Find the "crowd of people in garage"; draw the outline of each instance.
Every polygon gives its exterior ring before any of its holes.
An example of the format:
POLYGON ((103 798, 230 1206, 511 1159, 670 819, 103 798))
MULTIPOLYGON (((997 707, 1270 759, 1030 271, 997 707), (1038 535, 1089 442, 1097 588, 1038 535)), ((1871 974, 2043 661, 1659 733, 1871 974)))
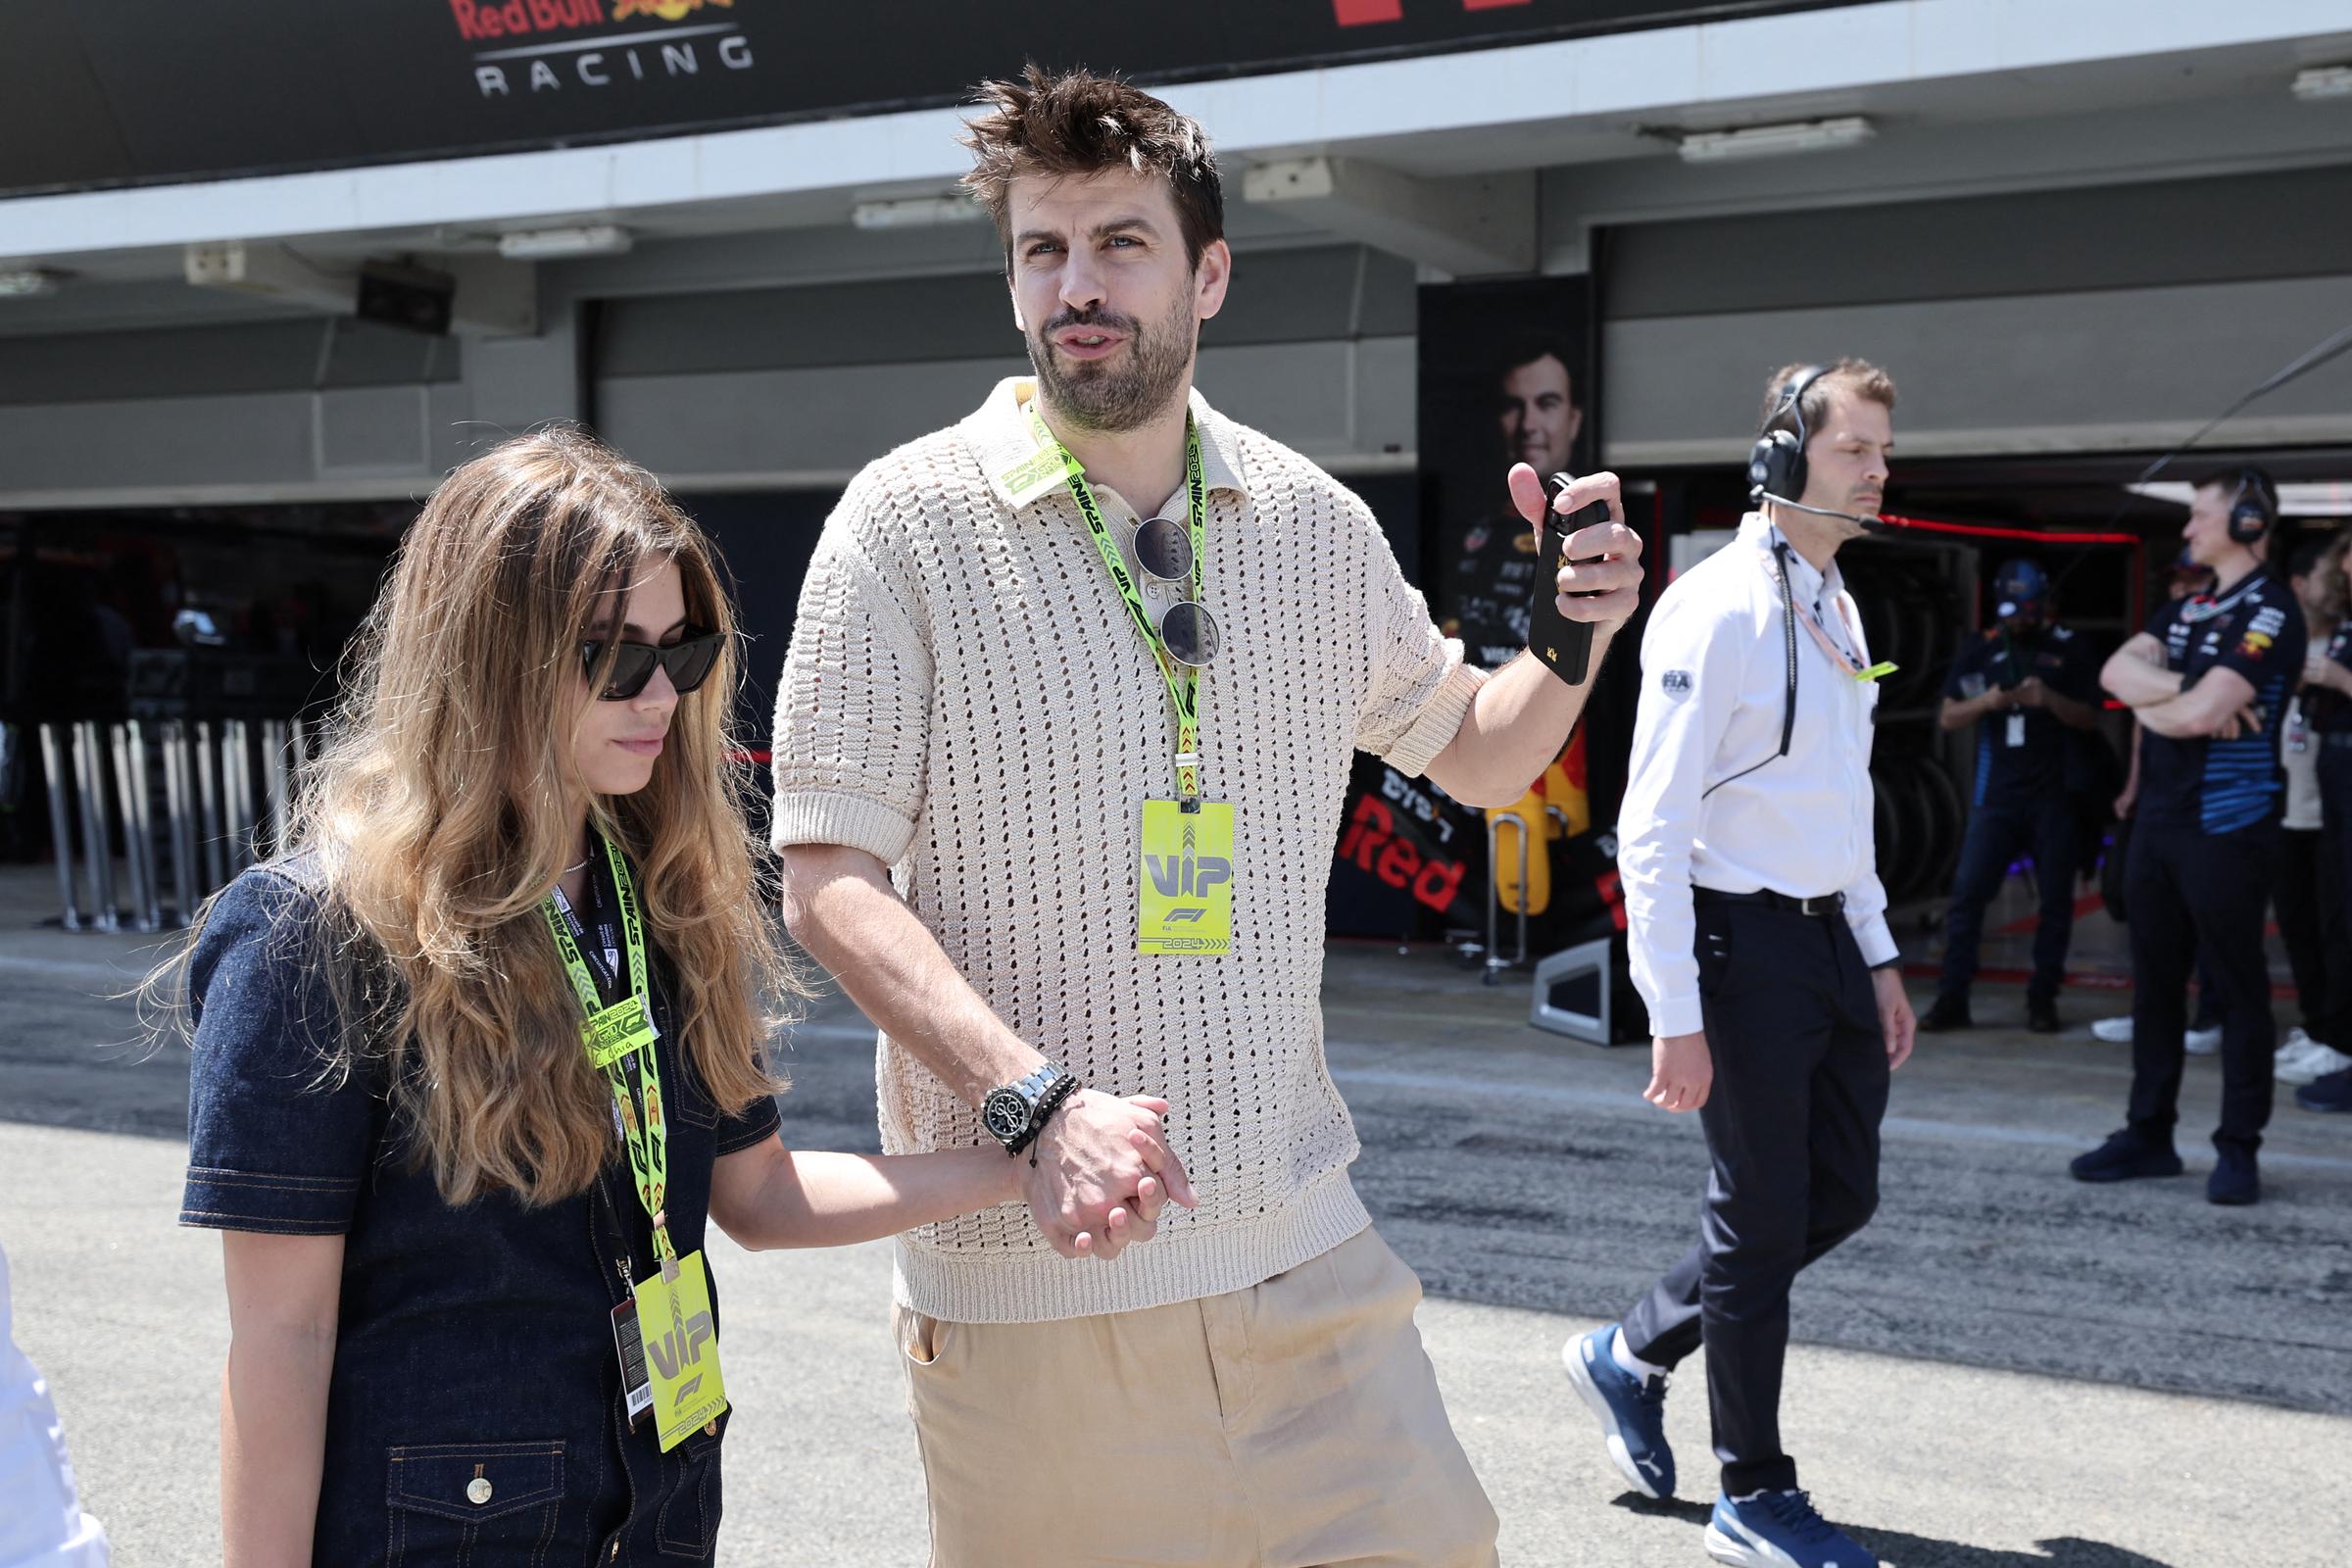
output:
POLYGON ((1966 640, 1951 664, 1939 718, 1945 730, 1975 728, 1974 805, 1945 917, 1945 948, 1936 998, 1920 1021, 1929 1033, 1969 1028, 1984 914, 2019 860, 2030 862, 2038 900, 2024 1023, 2034 1032, 2057 1033, 2079 878, 2099 868, 2100 844, 2082 842, 2076 804, 2103 749, 2102 710, 2115 705, 2133 710, 2130 772, 2111 808, 2117 826, 2105 853, 2107 906, 2131 931, 2132 1012, 2091 1022, 2096 1038, 2134 1047, 2133 1145, 2076 1166, 2085 1180, 2164 1173, 2180 1054, 2223 1057, 2226 1137, 2251 1138, 2267 1116, 2275 1079, 2309 1111, 2352 1111, 2352 936, 2347 933, 2345 890, 2352 887, 2352 528, 2282 529, 2272 477, 2251 467, 2217 470, 2196 483, 2184 549, 2170 570, 2167 597, 2147 627, 2102 663, 2062 615, 2050 576, 2033 560, 2010 560, 1995 571, 1989 624, 1966 640), (2224 673, 2202 695, 2211 728, 2147 715, 2146 707, 2188 698, 2164 665, 2224 673), (2278 1035, 2265 940, 2274 920, 2288 956, 2297 1021, 2278 1035))

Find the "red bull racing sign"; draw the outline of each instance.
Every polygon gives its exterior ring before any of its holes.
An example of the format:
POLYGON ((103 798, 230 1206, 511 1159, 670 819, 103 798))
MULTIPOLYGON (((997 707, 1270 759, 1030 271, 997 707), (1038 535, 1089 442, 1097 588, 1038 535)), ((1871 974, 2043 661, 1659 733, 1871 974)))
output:
POLYGON ((472 84, 483 99, 498 99, 625 88, 649 81, 698 78, 706 72, 749 72, 756 66, 753 47, 740 23, 731 18, 735 0, 448 0, 460 37, 476 48, 471 62, 472 84), (627 25, 646 22, 690 24, 653 27, 627 25))

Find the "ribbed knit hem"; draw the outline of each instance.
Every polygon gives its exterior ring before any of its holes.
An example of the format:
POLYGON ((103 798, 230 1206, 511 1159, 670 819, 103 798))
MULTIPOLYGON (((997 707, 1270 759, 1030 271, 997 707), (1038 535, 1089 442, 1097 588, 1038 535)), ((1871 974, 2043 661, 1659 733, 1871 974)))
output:
POLYGON ((778 851, 797 845, 835 845, 869 852, 886 866, 894 865, 906 854, 914 835, 914 823, 900 812, 863 797, 841 793, 786 788, 777 791, 772 808, 770 845, 778 851))
POLYGON ((904 1236, 899 1239, 893 1295, 900 1306, 951 1322, 1040 1322, 1140 1310, 1245 1290, 1320 1255, 1362 1231, 1371 1222, 1343 1166, 1315 1180, 1278 1213, 1132 1245, 1113 1261, 1064 1258, 1049 1250, 959 1253, 912 1247, 904 1236))
POLYGON ((1382 760, 1408 777, 1418 777, 1454 738, 1475 696, 1488 677, 1485 672, 1467 663, 1457 665, 1432 695, 1401 740, 1386 754, 1382 760))

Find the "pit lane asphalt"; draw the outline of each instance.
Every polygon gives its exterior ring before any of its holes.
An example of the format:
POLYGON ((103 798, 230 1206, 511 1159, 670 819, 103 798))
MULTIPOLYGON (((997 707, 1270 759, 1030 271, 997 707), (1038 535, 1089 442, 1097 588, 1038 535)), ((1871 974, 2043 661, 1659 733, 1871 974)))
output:
MULTIPOLYGON (((2180 1180, 2091 1189, 2064 1179, 2064 1161, 2118 1122, 2129 1059, 2078 1029, 2054 1040, 1999 1029, 1931 1039, 1894 1083, 1879 1218, 1797 1286, 1786 1426, 1823 1506, 1902 1568, 2172 1568, 2338 1562, 2335 1512, 2352 1445, 2352 1120, 2299 1112, 2283 1092, 2264 1157, 2266 1202, 2251 1210, 2218 1210, 2201 1200, 2219 1074, 2210 1057, 2190 1061, 2180 1180)), ((1421 1323, 1462 1439, 1505 1520, 1504 1560, 1515 1564, 1696 1564, 1707 1468, 1703 1386, 1693 1364, 1668 1403, 1690 1501, 1653 1506, 1625 1494, 1557 1370, 1560 1340, 1618 1310, 1692 1238, 1704 1169, 1696 1125, 1641 1103, 1646 1053, 1597 1050, 1526 1029, 1524 982, 1488 990, 1440 954, 1335 948, 1325 990, 1330 1061, 1366 1145, 1354 1175, 1383 1231, 1429 1287, 1421 1323)), ((185 1056, 174 1047, 142 1056, 124 989, 152 939, 77 935, 0 929, 0 1236, 15 1269, 19 1340, 52 1378, 90 1507, 109 1523, 124 1564, 215 1562, 215 1401, 225 1330, 217 1241, 172 1225, 184 1148, 185 1056)), ((922 1483, 886 1323, 888 1246, 750 1258, 720 1241, 711 1250, 729 1310, 729 1381, 741 1410, 728 1447, 726 1560, 857 1567, 923 1561, 922 1483)), ((822 1003, 794 1034, 785 1136, 808 1147, 874 1148, 870 1031, 838 1000, 822 1003)), ((2014 1010, 2015 994, 1980 992, 1979 1016, 2014 1010)), ((2069 998, 2078 1024, 2108 1006, 2069 998)), ((1073 1485, 1149 1485, 1148 1478, 1079 1479, 1073 1485)))

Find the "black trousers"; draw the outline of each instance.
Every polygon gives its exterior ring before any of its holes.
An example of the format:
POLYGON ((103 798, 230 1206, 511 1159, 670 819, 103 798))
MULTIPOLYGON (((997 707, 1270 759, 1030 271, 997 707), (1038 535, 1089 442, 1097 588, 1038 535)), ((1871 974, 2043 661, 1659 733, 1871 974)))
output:
POLYGON ((1978 967, 1984 914, 1988 904, 2000 891, 2011 863, 2022 853, 2032 854, 2039 911, 2034 946, 2034 970, 2028 993, 2029 1003, 2054 1003, 2062 984, 2074 917, 2074 883, 2079 863, 2078 829, 2072 802, 2061 792, 2034 801, 1983 803, 1973 811, 1966 829, 1946 915, 1946 949, 1938 995, 1966 1004, 1978 967))
POLYGON ((1712 1162, 1698 1244, 1624 1316, 1627 1348, 1643 1360, 1670 1367, 1704 1347, 1714 1446, 1726 1494, 1795 1487, 1796 1464, 1782 1448, 1778 1417, 1791 1285, 1798 1272, 1863 1227, 1877 1205, 1880 1142, 1889 1072, 1872 979, 1842 915, 1809 916, 1752 906, 1706 903, 1696 911, 1703 1015, 1715 1076, 1700 1115, 1712 1162))
POLYGON ((2295 983, 2302 1024, 2311 1037, 2329 1046, 2352 1038, 2345 1012, 2352 1000, 2352 934, 2348 936, 2338 864, 2342 850, 2324 829, 2301 830, 2282 829, 2273 906, 2295 983))
POLYGON ((2223 1107, 2215 1142, 2256 1150, 2273 1107, 2276 1034, 2264 939, 2266 916, 2278 851, 2279 832, 2275 820, 2227 834, 2208 834, 2193 826, 2138 826, 2132 835, 2127 871, 2127 903, 2133 975, 2133 1078, 2129 1106, 2130 1124, 2144 1135, 2168 1144, 2172 1139, 2184 1061, 2185 977, 2200 955, 2210 964, 2222 1006, 2223 1107))

